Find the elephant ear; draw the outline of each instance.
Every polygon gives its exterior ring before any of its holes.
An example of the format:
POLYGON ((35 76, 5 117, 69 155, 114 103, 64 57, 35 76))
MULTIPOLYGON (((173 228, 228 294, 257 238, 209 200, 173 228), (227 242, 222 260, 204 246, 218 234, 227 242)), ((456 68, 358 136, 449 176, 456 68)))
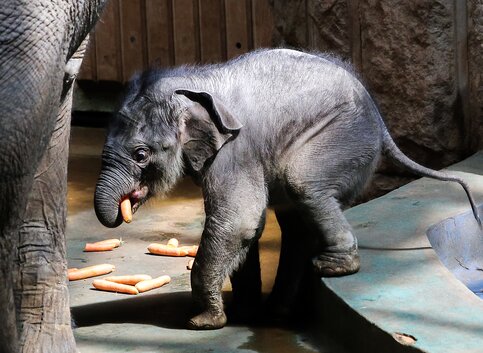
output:
POLYGON ((188 115, 181 129, 181 141, 183 145, 183 150, 189 161, 192 167, 196 171, 200 171, 207 160, 215 156, 216 154, 227 141, 238 133, 242 126, 240 122, 231 114, 221 102, 206 92, 181 89, 174 92, 184 96, 195 103, 188 110, 188 115))

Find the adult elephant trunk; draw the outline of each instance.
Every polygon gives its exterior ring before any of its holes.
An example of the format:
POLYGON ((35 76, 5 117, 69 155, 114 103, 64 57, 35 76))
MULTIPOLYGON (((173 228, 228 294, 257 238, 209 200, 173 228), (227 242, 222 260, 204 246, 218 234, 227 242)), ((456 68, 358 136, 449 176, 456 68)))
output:
POLYGON ((104 164, 96 186, 94 201, 95 210, 98 220, 105 226, 111 228, 118 227, 123 221, 122 215, 120 211, 120 203, 124 197, 128 197, 134 189, 135 185, 134 179, 128 172, 125 167, 120 167, 106 166, 107 163, 102 163, 104 164))

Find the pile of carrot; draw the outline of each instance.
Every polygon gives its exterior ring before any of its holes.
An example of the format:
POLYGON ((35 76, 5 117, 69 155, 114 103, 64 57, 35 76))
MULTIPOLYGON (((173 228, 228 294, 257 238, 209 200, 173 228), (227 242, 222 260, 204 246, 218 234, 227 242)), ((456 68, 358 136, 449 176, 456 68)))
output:
MULTIPOLYGON (((137 294, 160 287, 170 282, 171 278, 167 274, 153 279, 151 276, 143 274, 137 274, 135 275, 109 276, 102 279, 94 280, 92 284, 96 289, 121 293, 132 294, 137 294)), ((79 269, 75 268, 68 269, 68 277, 70 281, 78 280, 107 274, 115 270, 115 266, 110 264, 100 264, 79 269)))
POLYGON ((93 287, 99 290, 121 293, 136 295, 143 292, 158 288, 170 282, 171 278, 165 275, 152 279, 150 275, 128 275, 126 276, 113 276, 102 279, 94 280, 93 283, 93 287))
POLYGON ((153 243, 148 246, 148 251, 152 254, 168 256, 174 256, 179 257, 188 256, 195 257, 198 250, 198 245, 186 246, 179 246, 179 243, 177 239, 173 238, 166 243, 168 244, 153 243))
POLYGON ((84 250, 84 252, 93 252, 108 251, 112 251, 113 249, 118 247, 122 245, 123 243, 121 239, 108 239, 102 241, 91 243, 86 243, 84 250))
MULTIPOLYGON (((167 274, 153 279, 151 276, 143 274, 130 275, 110 276, 101 279, 97 279, 92 282, 93 287, 99 290, 130 294, 134 295, 160 287, 170 282, 171 278, 167 274)), ((195 257, 198 249, 198 245, 186 246, 179 246, 179 241, 175 238, 170 238, 167 244, 153 243, 148 246, 149 252, 156 255, 175 256, 188 256, 195 257)), ((110 264, 102 264, 81 268, 72 268, 68 269, 68 280, 73 281, 108 274, 115 270, 115 266, 110 264)), ((93 243, 87 243, 84 250, 85 252, 102 251, 110 251, 119 246, 123 243, 121 239, 109 239, 93 243)), ((193 262, 193 258, 188 264, 187 268, 191 269, 193 262)))

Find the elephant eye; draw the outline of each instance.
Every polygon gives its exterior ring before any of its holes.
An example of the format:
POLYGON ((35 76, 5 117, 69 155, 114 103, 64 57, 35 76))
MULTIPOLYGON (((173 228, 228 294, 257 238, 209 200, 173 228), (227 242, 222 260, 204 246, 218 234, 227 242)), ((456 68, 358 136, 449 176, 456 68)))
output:
POLYGON ((147 152, 149 151, 143 148, 141 148, 134 151, 134 160, 139 163, 142 163, 147 161, 149 153, 147 152))

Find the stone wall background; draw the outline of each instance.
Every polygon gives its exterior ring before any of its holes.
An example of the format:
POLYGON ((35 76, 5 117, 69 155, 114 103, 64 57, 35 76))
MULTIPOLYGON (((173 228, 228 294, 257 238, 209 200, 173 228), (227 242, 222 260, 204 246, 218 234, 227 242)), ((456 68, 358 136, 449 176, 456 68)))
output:
MULTIPOLYGON (((353 63, 379 106, 391 134, 398 145, 409 157, 426 166, 436 169, 440 169, 465 158, 483 147, 483 0, 429 0, 407 1, 385 0, 271 0, 275 26, 274 45, 332 52, 353 63)), ((378 196, 411 180, 414 176, 384 160, 365 198, 378 196)))

